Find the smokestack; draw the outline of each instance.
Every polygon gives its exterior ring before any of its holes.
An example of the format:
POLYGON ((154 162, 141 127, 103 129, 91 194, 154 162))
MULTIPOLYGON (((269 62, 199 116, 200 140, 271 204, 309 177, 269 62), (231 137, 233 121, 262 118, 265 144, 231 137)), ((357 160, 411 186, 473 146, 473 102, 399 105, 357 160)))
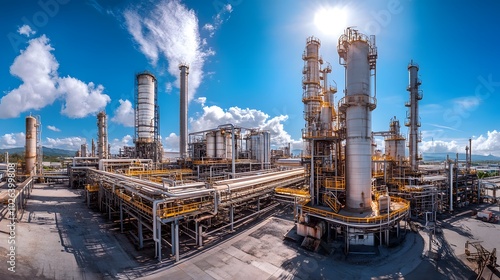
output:
POLYGON ((187 158, 187 151, 188 129, 187 125, 188 107, 188 82, 189 66, 185 64, 179 64, 180 76, 180 141, 179 145, 180 155, 181 158, 187 158))

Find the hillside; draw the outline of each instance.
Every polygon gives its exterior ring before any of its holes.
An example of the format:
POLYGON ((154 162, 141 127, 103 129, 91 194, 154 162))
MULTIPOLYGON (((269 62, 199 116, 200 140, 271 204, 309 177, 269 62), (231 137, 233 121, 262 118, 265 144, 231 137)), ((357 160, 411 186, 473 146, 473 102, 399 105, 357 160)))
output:
MULTIPOLYGON (((44 156, 51 157, 71 157, 75 156, 76 150, 74 151, 67 150, 61 149, 56 148, 42 147, 44 156)), ((0 149, 0 153, 4 153, 7 152, 12 155, 13 154, 20 154, 18 155, 24 154, 25 147, 16 147, 16 148, 0 149)))

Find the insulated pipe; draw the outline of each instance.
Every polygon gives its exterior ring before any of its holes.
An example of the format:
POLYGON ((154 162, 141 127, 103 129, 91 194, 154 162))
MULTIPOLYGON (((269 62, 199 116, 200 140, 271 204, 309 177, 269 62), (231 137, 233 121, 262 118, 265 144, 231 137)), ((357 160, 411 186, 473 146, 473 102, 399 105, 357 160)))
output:
POLYGON ((103 159, 99 160, 99 170, 104 171, 106 171, 103 169, 106 163, 128 163, 132 164, 135 162, 145 163, 149 163, 152 164, 152 159, 103 159))
POLYGON ((76 164, 76 161, 79 160, 99 160, 99 158, 97 157, 73 157, 73 168, 76 164))

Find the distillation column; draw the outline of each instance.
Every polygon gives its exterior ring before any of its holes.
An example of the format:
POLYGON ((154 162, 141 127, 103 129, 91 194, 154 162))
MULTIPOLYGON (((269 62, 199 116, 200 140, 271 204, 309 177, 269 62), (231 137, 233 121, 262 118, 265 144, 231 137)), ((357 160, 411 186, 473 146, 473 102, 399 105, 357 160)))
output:
POLYGON ((411 61, 408 66, 409 76, 409 84, 407 88, 410 94, 410 100, 405 105, 410 108, 407 113, 407 119, 405 123, 405 126, 409 127, 409 158, 411 171, 415 172, 418 171, 418 162, 419 158, 418 149, 418 143, 422 141, 419 132, 419 127, 421 126, 418 108, 418 103, 422 98, 422 92, 419 88, 421 82, 418 76, 419 66, 411 61))
POLYGON ((36 169, 37 145, 37 120, 35 117, 29 116, 26 119, 26 134, 25 145, 26 143, 25 152, 25 156, 26 168, 25 173, 28 175, 35 175, 37 170, 36 169))
POLYGON ((101 159, 107 159, 108 157, 108 147, 107 126, 107 117, 105 112, 103 111, 102 111, 98 113, 97 118, 98 133, 97 138, 97 154, 100 160, 101 159))
POLYGON ((189 66, 185 64, 179 64, 180 76, 180 138, 179 148, 180 150, 180 158, 187 158, 187 152, 188 130, 187 124, 188 108, 188 82, 189 66))
POLYGON ((319 49, 321 44, 319 39, 312 37, 307 38, 305 50, 302 57, 305 63, 303 71, 303 93, 302 100, 304 104, 304 118, 306 121, 305 127, 303 130, 303 134, 305 153, 306 156, 310 156, 312 152, 312 148, 310 142, 312 137, 317 136, 316 134, 320 127, 320 116, 322 97, 321 95, 320 72, 321 65, 323 61, 319 55, 319 49))
POLYGON ((375 73, 376 59, 377 55, 374 36, 368 37, 351 28, 347 28, 344 34, 339 38, 338 49, 340 63, 345 66, 345 77, 346 81, 345 96, 339 103, 340 110, 345 111, 346 125, 346 200, 347 210, 354 211, 363 211, 371 209, 371 178, 372 180, 371 167, 372 162, 371 153, 371 111, 375 109, 376 105, 376 99, 372 97, 370 84, 371 84, 372 69, 375 73))

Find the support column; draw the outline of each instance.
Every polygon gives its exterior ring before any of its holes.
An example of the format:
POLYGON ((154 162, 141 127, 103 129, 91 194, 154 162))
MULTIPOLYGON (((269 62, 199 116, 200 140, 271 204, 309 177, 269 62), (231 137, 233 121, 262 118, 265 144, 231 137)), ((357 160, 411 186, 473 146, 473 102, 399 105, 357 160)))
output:
POLYGON ((143 249, 143 228, 142 219, 139 215, 138 220, 138 231, 139 245, 139 249, 143 249))
POLYGON ((176 253, 175 240, 175 225, 174 220, 171 224, 171 253, 173 257, 176 253))
POLYGON ((178 220, 175 220, 175 252, 176 250, 175 257, 177 263, 179 260, 179 228, 179 224, 178 220))
POLYGON ((198 247, 199 245, 199 233, 200 235, 199 230, 199 222, 197 221, 195 221, 195 243, 198 247))
POLYGON ((257 203, 257 211, 260 211, 260 198, 258 198, 257 203))
POLYGON ((122 234, 124 230, 123 219, 123 209, 122 200, 120 200, 120 226, 121 232, 122 234))
POLYGON ((201 223, 199 223, 198 228, 198 238, 199 238, 198 242, 198 246, 203 246, 203 229, 201 223))
POLYGON ((161 231, 161 227, 162 223, 159 221, 155 221, 157 224, 157 228, 159 240, 157 244, 158 257, 158 261, 161 262, 162 251, 161 253, 162 246, 161 244, 162 242, 161 231))
POLYGON ((230 226, 231 224, 230 228, 231 232, 234 231, 234 207, 232 204, 230 207, 230 226))
POLYGON ((387 247, 389 244, 389 230, 388 228, 385 232, 385 237, 386 241, 385 242, 387 247))

